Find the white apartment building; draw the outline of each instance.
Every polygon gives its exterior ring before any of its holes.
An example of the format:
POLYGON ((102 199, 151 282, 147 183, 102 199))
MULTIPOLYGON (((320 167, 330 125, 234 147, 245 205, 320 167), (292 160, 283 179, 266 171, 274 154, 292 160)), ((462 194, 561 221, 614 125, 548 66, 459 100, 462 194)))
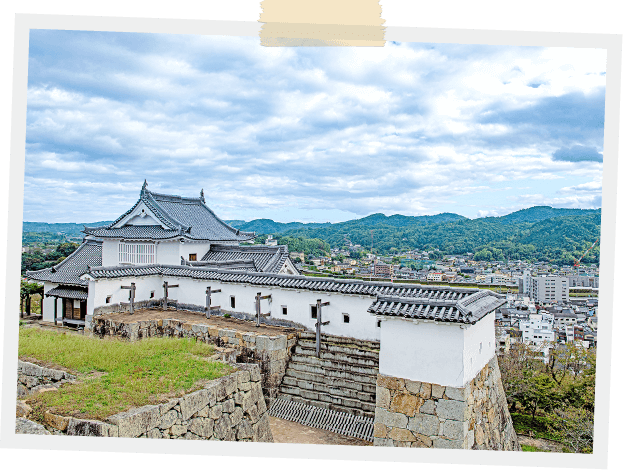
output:
POLYGON ((543 275, 536 277, 532 276, 529 278, 528 291, 527 291, 532 301, 546 303, 565 302, 569 302, 569 286, 568 279, 565 277, 543 275))
POLYGON ((553 330, 553 325, 554 319, 553 315, 547 314, 530 314, 527 320, 520 321, 520 330, 522 333, 522 341, 525 343, 537 344, 547 341, 555 342, 555 333, 553 330))

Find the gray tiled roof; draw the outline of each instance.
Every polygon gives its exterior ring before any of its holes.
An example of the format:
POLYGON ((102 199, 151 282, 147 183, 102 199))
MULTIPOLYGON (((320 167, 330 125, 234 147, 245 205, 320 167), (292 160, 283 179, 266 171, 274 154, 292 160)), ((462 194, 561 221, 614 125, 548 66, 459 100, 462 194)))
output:
POLYGON ((84 233, 103 238, 143 239, 148 238, 163 239, 181 236, 191 239, 218 242, 239 242, 255 238, 255 234, 251 232, 242 232, 230 226, 215 215, 213 211, 206 206, 203 197, 191 198, 154 193, 147 190, 146 183, 141 191, 139 200, 132 208, 107 227, 85 227, 84 233), (155 215, 161 223, 167 227, 166 229, 159 226, 136 226, 114 229, 113 227, 136 208, 142 201, 155 215))
POLYGON ((63 298, 75 299, 82 300, 87 300, 88 294, 87 290, 61 286, 52 289, 45 294, 47 296, 53 296, 63 298))
MULTIPOLYGON (((289 256, 287 246, 283 245, 272 246, 262 245, 240 246, 216 245, 211 245, 209 251, 202 257, 202 262, 213 262, 236 261, 252 260, 254 264, 254 271, 278 273, 283 267, 289 256)), ((191 265, 197 265, 192 262, 191 265)))
POLYGON ((458 288, 443 286, 428 286, 415 284, 366 281, 349 279, 340 279, 300 276, 270 273, 250 272, 238 272, 222 269, 203 267, 163 265, 149 265, 147 266, 134 266, 92 267, 87 274, 96 279, 157 275, 166 275, 205 280, 212 280, 224 282, 241 283, 328 292, 337 292, 347 294, 376 296, 381 295, 390 295, 404 297, 426 298, 432 300, 457 300, 482 291, 472 288, 458 288))
POLYGON ((37 271, 27 271, 26 276, 27 278, 40 281, 47 281, 55 283, 82 286, 89 285, 87 281, 80 279, 80 276, 86 272, 90 266, 101 266, 102 262, 102 242, 97 240, 86 240, 71 254, 64 260, 56 266, 37 271))
POLYGON ((406 318, 472 324, 505 303, 506 300, 489 291, 481 291, 459 298, 448 298, 440 300, 429 297, 416 297, 378 296, 377 300, 369 307, 368 312, 376 315, 397 316, 406 318))

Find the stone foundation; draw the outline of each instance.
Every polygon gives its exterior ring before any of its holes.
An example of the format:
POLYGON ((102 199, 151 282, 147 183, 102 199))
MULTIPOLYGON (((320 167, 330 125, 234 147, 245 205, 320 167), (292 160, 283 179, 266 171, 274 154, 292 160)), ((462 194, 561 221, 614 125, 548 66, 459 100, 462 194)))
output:
POLYGON ((36 392, 46 389, 57 388, 64 383, 76 381, 76 377, 61 370, 47 368, 31 363, 18 360, 18 372, 17 397, 23 397, 36 392))
POLYGON ((421 447, 459 449, 502 450, 521 451, 508 409, 496 355, 472 380, 462 388, 446 387, 434 384, 387 376, 379 374, 377 379, 374 442, 374 446, 405 447, 421 447))
POLYGON ((17 422, 22 432, 28 433, 28 428, 39 434, 49 431, 53 434, 112 437, 136 437, 141 438, 273 442, 272 434, 270 429, 266 404, 261 389, 261 378, 258 365, 252 364, 239 365, 239 370, 228 376, 211 381, 202 389, 158 405, 148 405, 111 416, 104 421, 87 420, 60 416, 45 412, 44 423, 33 426, 20 416, 17 422))
POLYGON ((268 405, 275 398, 298 338, 296 332, 279 335, 264 335, 251 332, 243 332, 232 329, 220 328, 208 324, 186 323, 173 319, 141 321, 128 323, 95 317, 92 321, 92 334, 100 337, 107 336, 116 336, 133 341, 150 337, 164 337, 195 338, 199 341, 210 343, 220 347, 231 348, 235 349, 236 361, 240 363, 253 363, 261 365, 262 389, 268 405))

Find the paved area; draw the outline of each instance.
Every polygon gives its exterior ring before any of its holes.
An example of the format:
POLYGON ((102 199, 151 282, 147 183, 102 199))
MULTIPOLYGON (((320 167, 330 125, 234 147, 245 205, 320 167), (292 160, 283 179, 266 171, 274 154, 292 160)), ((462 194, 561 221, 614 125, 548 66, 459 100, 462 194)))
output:
POLYGON ((289 443, 310 444, 333 445, 371 446, 371 442, 344 436, 328 431, 305 426, 295 422, 273 417, 269 417, 270 425, 273 437, 275 443, 289 443))

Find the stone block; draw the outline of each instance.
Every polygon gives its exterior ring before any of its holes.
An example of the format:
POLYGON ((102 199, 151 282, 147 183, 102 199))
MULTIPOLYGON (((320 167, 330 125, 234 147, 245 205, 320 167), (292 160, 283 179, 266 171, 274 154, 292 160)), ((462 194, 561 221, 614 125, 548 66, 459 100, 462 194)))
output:
POLYGON ((223 410, 224 413, 231 413, 234 411, 235 405, 233 398, 232 399, 224 400, 226 401, 222 402, 223 410))
POLYGON ((382 423, 378 422, 374 422, 374 428, 373 437, 378 438, 385 438, 387 437, 388 429, 386 425, 382 423))
POLYGON ((427 414, 431 414, 432 415, 436 414, 436 402, 433 400, 426 400, 419 409, 419 413, 427 414))
POLYGON ((384 424, 389 427, 395 427, 406 428, 408 421, 408 417, 403 414, 398 413, 390 412, 382 408, 377 407, 375 410, 375 423, 378 422, 384 424))
POLYGON ((65 372, 60 370, 53 369, 47 368, 42 368, 42 377, 45 377, 55 381, 59 381, 65 378, 65 372))
POLYGON ((232 423, 232 427, 239 425, 242 420, 243 416, 243 411, 241 407, 236 407, 234 411, 230 414, 230 418, 232 423))
POLYGON ((377 379, 377 386, 379 386, 391 390, 405 390, 405 383, 404 379, 378 374, 377 379))
POLYGON ((41 377, 43 373, 43 368, 35 364, 34 364, 27 362, 22 362, 21 370, 23 374, 30 376, 41 377))
POLYGON ((119 430, 117 426, 112 425, 98 421, 70 418, 66 430, 66 435, 79 436, 113 437, 119 437, 119 430))
POLYGON ((245 418, 240 423, 237 428, 236 432, 236 436, 237 440, 248 439, 252 438, 253 434, 253 429, 251 424, 249 420, 245 418))
POLYGON ((239 370, 236 375, 239 388, 241 384, 250 382, 251 378, 251 373, 247 370, 239 370))
POLYGON ((393 428, 388 434, 388 438, 389 438, 395 441, 411 442, 416 440, 412 432, 406 429, 397 428, 393 428))
POLYGON ((146 433, 146 437, 152 439, 161 439, 164 437, 158 428, 155 428, 150 430, 146 433))
POLYGON ((44 426, 40 424, 22 417, 16 418, 15 431, 16 434, 29 434, 48 435, 52 434, 46 430, 44 426))
POLYGON ((390 394, 389 390, 380 386, 376 386, 376 406, 382 408, 389 409, 390 403, 390 394))
POLYGON ((422 383, 419 381, 414 381, 406 379, 405 380, 405 387, 408 392, 412 394, 416 395, 420 393, 421 385, 422 383))
POLYGON ((466 421, 468 418, 469 410, 466 402, 451 400, 441 399, 437 401, 437 407, 436 412, 438 417, 457 421, 466 421))
POLYGON ((191 421, 188 430, 194 434, 201 437, 208 438, 213 435, 214 427, 214 420, 209 418, 196 418, 191 421))
POLYGON ((445 420, 443 424, 443 428, 442 435, 443 436, 449 439, 458 440, 464 440, 467 435, 469 423, 468 421, 463 421, 445 420))
POLYGON ((40 378, 35 376, 25 376, 25 379, 24 383, 28 389, 31 389, 39 385, 39 382, 40 378))
POLYGON ((225 395, 229 397, 230 396, 236 391, 237 391, 237 382, 236 378, 231 376, 227 376, 222 378, 223 383, 225 390, 225 395))
POLYGON ((445 387, 435 384, 430 384, 432 385, 432 389, 431 394, 433 398, 442 398, 444 393, 445 387))
POLYGON ((173 437, 177 437, 181 436, 186 433, 188 428, 187 425, 176 424, 170 427, 170 432, 173 437))
POLYGON ((265 398, 262 395, 258 400, 257 402, 258 412, 261 416, 262 415, 267 411, 267 406, 265 398))
POLYGON ((438 434, 439 430, 440 422, 437 416, 433 415, 423 414, 417 414, 414 416, 409 418, 407 428, 415 433, 422 434, 428 436, 434 436, 438 434))
POLYGON ((170 410, 164 414, 161 418, 160 422, 158 426, 161 429, 167 429, 174 425, 176 422, 178 418, 178 412, 175 410, 170 410))
POLYGON ((247 382, 239 383, 238 384, 238 390, 243 391, 247 391, 251 390, 252 386, 252 382, 248 381, 247 382))
POLYGON ((380 438, 374 437, 373 444, 376 447, 394 447, 394 443, 393 440, 384 438, 380 438))
POLYGON ((69 418, 53 414, 48 411, 44 412, 44 422, 53 428, 60 431, 64 431, 68 428, 69 418))
POLYGON ((219 403, 212 407, 210 409, 209 417, 213 419, 218 419, 222 416, 223 408, 222 404, 219 403))
POLYGON ((262 442, 273 442, 272 431, 271 433, 268 417, 267 415, 264 415, 258 422, 252 425, 253 431, 253 436, 257 441, 262 442))
POLYGON ((446 398, 451 400, 466 401, 466 392, 465 394, 466 389, 464 388, 458 388, 446 386, 445 391, 446 398))
POLYGON ((249 417, 251 423, 256 423, 260 418, 260 417, 257 406, 255 405, 245 409, 246 413, 249 417))
POLYGON ((418 397, 408 393, 397 392, 391 400, 389 411, 403 414, 409 416, 414 416, 415 413, 417 413, 424 400, 418 397))
POLYGON ((161 418, 159 405, 147 405, 139 408, 132 409, 128 411, 116 414, 108 417, 107 421, 119 427, 119 437, 136 437, 159 425, 161 418))
POLYGON ((420 390, 420 394, 421 398, 428 399, 432 397, 432 384, 424 382, 422 382, 420 390))
POLYGON ((437 439, 433 440, 433 448, 450 449, 464 449, 464 442, 461 440, 454 440, 442 438, 437 439))
POLYGON ((425 434, 414 433, 415 438, 416 436, 416 441, 413 446, 413 447, 417 447, 430 448, 433 446, 433 442, 431 438, 431 437, 424 435, 425 434))
POLYGON ((481 425, 477 423, 474 427, 474 435, 476 444, 480 446, 484 444, 485 442, 485 434, 483 429, 481 425))
POLYGON ((250 380, 253 382, 259 382, 261 379, 260 367, 256 364, 254 364, 252 368, 249 369, 250 376, 250 380))
POLYGON ((235 439, 235 434, 232 428, 232 423, 230 419, 227 415, 222 415, 222 417, 215 422, 214 427, 214 436, 218 439, 222 440, 231 441, 235 439))
POLYGON ((182 419, 185 420, 189 419, 195 413, 209 405, 211 401, 215 401, 215 393, 214 389, 203 389, 193 392, 184 396, 179 399, 179 403, 182 419))
POLYGON ((16 403, 16 417, 20 417, 27 418, 30 413, 33 409, 24 401, 18 400, 16 403))

